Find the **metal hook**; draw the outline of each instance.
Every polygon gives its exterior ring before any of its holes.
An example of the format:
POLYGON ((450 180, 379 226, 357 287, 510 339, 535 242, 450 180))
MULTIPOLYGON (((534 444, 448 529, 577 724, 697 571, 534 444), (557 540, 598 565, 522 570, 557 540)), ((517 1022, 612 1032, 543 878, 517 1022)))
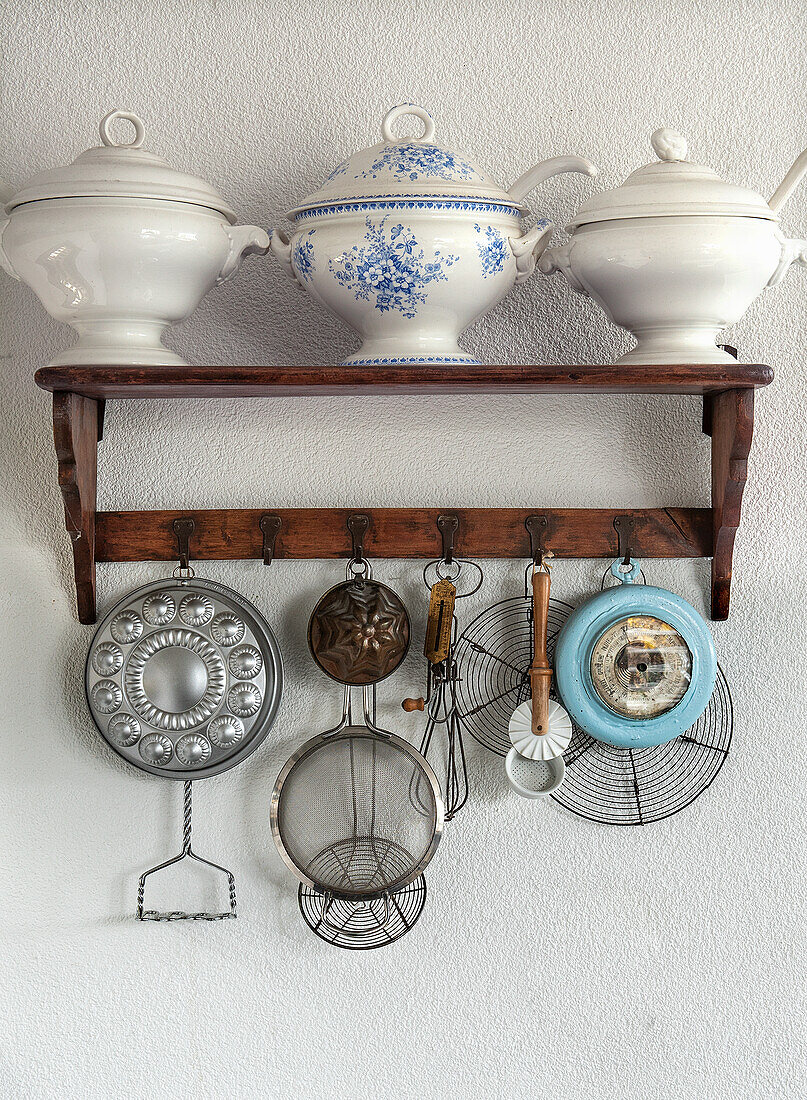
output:
POLYGON ((630 565, 632 558, 632 548, 631 544, 634 533, 634 524, 632 516, 618 516, 614 518, 613 525, 618 537, 618 555, 622 560, 622 564, 626 566, 630 565))
POLYGON ((173 529, 177 539, 179 564, 180 570, 185 571, 190 570, 190 550, 189 543, 195 529, 195 521, 190 517, 178 517, 173 522, 173 529))
POLYGON ((260 517, 259 525, 263 535, 262 554, 263 560, 263 564, 267 566, 271 565, 274 557, 276 539, 281 529, 282 523, 281 518, 275 514, 265 513, 260 517))
POLYGON ((530 554, 533 562, 537 562, 544 557, 546 551, 544 545, 544 541, 549 525, 547 515, 534 514, 527 517, 525 521, 525 526, 529 534, 530 540, 530 554))
POLYGON ((358 563, 364 562, 364 539, 370 527, 370 517, 362 513, 352 513, 348 516, 347 523, 347 527, 352 539, 352 560, 358 563))
POLYGON ((442 559, 448 566, 454 563, 454 541, 459 525, 458 517, 454 514, 440 514, 437 518, 437 525, 442 537, 442 559))

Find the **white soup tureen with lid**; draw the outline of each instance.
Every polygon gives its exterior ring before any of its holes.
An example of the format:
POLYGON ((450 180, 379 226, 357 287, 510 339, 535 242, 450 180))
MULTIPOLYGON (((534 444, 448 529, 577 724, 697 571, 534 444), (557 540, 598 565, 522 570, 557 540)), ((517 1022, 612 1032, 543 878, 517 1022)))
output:
POLYGON ((595 195, 583 204, 567 228, 572 237, 562 246, 547 250, 538 263, 543 273, 562 272, 574 289, 592 297, 616 324, 633 333, 639 344, 619 362, 629 364, 723 363, 735 360, 715 344, 721 329, 738 321, 764 288, 778 285, 793 262, 807 263, 807 240, 786 239, 778 225, 778 212, 807 170, 807 150, 798 158, 769 202, 754 191, 725 182, 712 169, 687 161, 687 144, 679 133, 662 128, 652 135, 651 144, 659 160, 634 171, 620 187, 595 195))
POLYGON ((551 176, 570 171, 595 176, 597 168, 579 156, 556 157, 530 168, 507 191, 472 161, 436 143, 433 118, 421 107, 406 103, 391 109, 382 121, 382 143, 360 151, 338 165, 320 187, 287 214, 296 226, 290 235, 276 228, 272 236, 272 251, 304 289, 355 329, 363 339, 362 348, 344 362, 351 364, 477 363, 457 345, 457 337, 472 321, 496 305, 515 284, 530 277, 554 227, 542 216, 529 231, 521 223, 528 211, 522 201, 530 190, 551 176), (419 137, 395 137, 392 128, 398 118, 411 114, 425 127, 419 137))
POLYGON ((77 345, 54 359, 50 365, 101 364, 184 365, 184 361, 160 343, 164 328, 189 316, 209 290, 236 273, 245 254, 268 252, 269 235, 260 227, 235 225, 237 217, 225 200, 202 179, 174 170, 160 157, 141 149, 145 128, 137 115, 118 110, 110 112, 100 123, 102 145, 85 151, 70 165, 41 172, 28 181, 0 212, 0 263, 9 274, 32 287, 51 316, 70 324, 80 336, 77 345), (133 124, 136 135, 130 144, 116 142, 111 127, 119 118, 133 124))

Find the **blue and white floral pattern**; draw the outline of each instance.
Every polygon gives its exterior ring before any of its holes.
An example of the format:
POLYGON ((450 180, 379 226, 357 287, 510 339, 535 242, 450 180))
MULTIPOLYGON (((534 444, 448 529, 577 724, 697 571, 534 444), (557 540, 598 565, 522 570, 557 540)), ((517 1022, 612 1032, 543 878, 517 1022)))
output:
POLYGON ((504 263, 508 255, 508 249, 506 239, 500 231, 489 225, 482 228, 479 224, 475 224, 474 229, 484 238, 477 242, 477 249, 480 256, 483 278, 504 271, 504 263))
POLYGON ((391 357, 358 359, 353 357, 344 361, 339 365, 348 366, 393 365, 422 364, 427 365, 436 364, 457 364, 482 366, 481 361, 471 356, 410 356, 408 357, 391 357))
POLYGON ((292 264, 299 277, 306 283, 311 281, 316 271, 316 267, 314 259, 314 250, 312 238, 316 231, 312 229, 304 236, 300 237, 294 246, 292 256, 292 264))
POLYGON ((481 178, 470 164, 455 154, 433 145, 415 142, 386 145, 382 152, 370 165, 367 170, 361 173, 362 178, 377 178, 382 171, 391 173, 393 179, 400 181, 407 179, 414 181, 423 176, 437 177, 445 180, 481 178))
POLYGON ((446 280, 445 268, 452 266, 460 257, 435 250, 432 261, 427 261, 423 250, 419 245, 412 230, 399 222, 388 227, 389 214, 377 223, 366 217, 365 246, 357 245, 330 261, 329 267, 336 281, 353 292, 356 300, 371 301, 379 312, 396 311, 411 319, 417 314, 417 306, 426 303, 426 287, 433 282, 446 280))
POLYGON ((326 177, 324 182, 326 183, 345 173, 349 164, 349 160, 346 159, 339 163, 333 171, 326 177))
POLYGON ((299 210, 294 217, 297 222, 339 213, 352 213, 382 210, 400 210, 453 212, 472 213, 476 215, 507 216, 520 221, 521 215, 518 206, 473 199, 461 196, 441 197, 437 196, 431 197, 423 196, 417 199, 388 196, 377 196, 371 199, 353 200, 337 200, 327 205, 313 206, 299 210))

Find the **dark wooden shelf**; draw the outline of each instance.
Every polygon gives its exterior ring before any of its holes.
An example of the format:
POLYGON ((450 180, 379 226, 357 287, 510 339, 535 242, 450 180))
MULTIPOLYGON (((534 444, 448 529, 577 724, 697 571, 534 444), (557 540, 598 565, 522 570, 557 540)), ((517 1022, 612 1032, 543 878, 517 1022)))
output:
POLYGON ((377 557, 430 558, 442 551, 436 516, 447 511, 457 516, 456 553, 479 558, 526 558, 531 550, 524 520, 535 513, 546 518, 544 545, 561 557, 615 557, 619 548, 615 519, 630 518, 633 530, 631 548, 637 556, 668 558, 712 557, 712 618, 728 617, 734 540, 738 524, 753 430, 754 390, 773 381, 769 366, 736 364, 622 367, 616 366, 495 366, 391 367, 279 366, 191 367, 83 366, 40 369, 35 376, 38 386, 53 392, 54 436, 67 528, 73 544, 79 620, 91 624, 96 618, 95 561, 172 561, 179 555, 173 521, 184 516, 195 520, 190 550, 193 559, 333 558, 350 556, 347 516, 358 510, 370 516, 366 552, 377 557), (703 431, 711 437, 712 508, 606 509, 437 509, 366 509, 357 504, 347 509, 250 509, 96 512, 98 442, 102 439, 104 401, 111 399, 495 393, 534 394, 561 392, 698 394, 703 398, 703 431), (274 542, 267 550, 260 522, 269 513, 280 527, 274 542))
POLYGON ((749 389, 770 384, 774 372, 765 365, 684 365, 641 367, 524 365, 490 366, 197 366, 191 367, 83 366, 44 368, 35 373, 38 386, 54 392, 70 392, 96 399, 337 395, 439 393, 549 393, 553 392, 711 394, 731 389, 749 389))

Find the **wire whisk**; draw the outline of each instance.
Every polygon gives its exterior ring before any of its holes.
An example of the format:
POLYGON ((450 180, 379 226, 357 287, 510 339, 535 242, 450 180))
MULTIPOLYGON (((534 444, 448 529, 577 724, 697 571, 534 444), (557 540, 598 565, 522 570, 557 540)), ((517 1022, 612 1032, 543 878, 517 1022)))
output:
POLYGON ((428 759, 430 753, 435 754, 435 736, 439 730, 444 736, 445 780, 444 784, 445 820, 450 821, 463 807, 467 801, 469 792, 467 763, 457 701, 457 687, 458 677, 453 655, 453 644, 456 638, 456 619, 452 628, 452 646, 448 656, 441 664, 430 666, 428 700, 425 704, 427 721, 420 749, 422 755, 428 759))

